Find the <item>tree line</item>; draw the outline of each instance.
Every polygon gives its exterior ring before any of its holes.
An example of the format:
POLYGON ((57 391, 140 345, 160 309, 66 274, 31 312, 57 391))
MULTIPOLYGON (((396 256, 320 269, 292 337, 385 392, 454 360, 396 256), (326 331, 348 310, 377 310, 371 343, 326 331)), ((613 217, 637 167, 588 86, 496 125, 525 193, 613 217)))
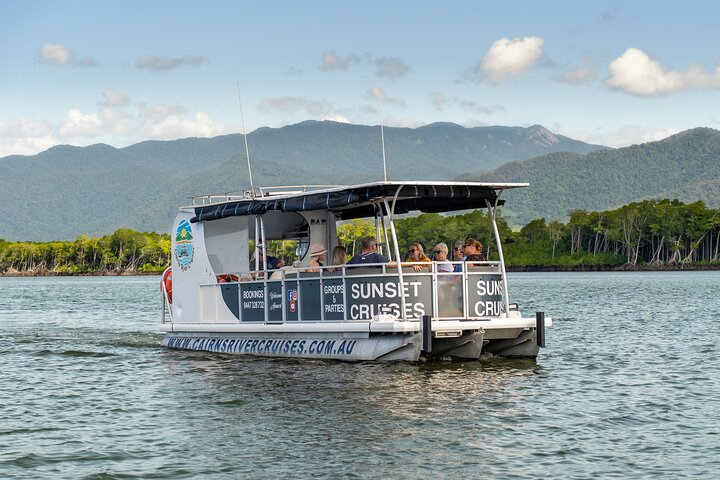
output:
MULTIPOLYGON (((512 231, 499 212, 497 221, 506 263, 509 267, 528 268, 536 267, 551 268, 641 267, 670 268, 691 265, 720 265, 720 210, 707 208, 702 201, 686 204, 677 200, 662 199, 634 202, 616 209, 599 212, 571 210, 567 224, 556 220, 547 222, 544 218, 533 220, 519 230, 512 231)), ((469 237, 477 238, 484 244, 489 259, 497 259, 497 251, 488 216, 482 210, 446 218, 436 214, 428 214, 396 221, 400 246, 413 242, 420 242, 430 249, 440 240, 448 244, 469 237)))
MULTIPOLYGON (((689 265, 707 265, 720 266, 720 210, 708 208, 701 202, 686 204, 677 200, 665 200, 634 202, 617 209, 598 212, 571 210, 567 224, 556 220, 548 222, 543 218, 534 220, 518 230, 512 230, 499 211, 497 221, 507 266, 513 268, 639 268, 644 266, 652 268, 683 267, 689 265)), ((160 272, 171 263, 171 240, 168 234, 145 233, 123 228, 110 235, 94 238, 82 235, 72 242, 6 242, 0 238, 0 273, 29 272, 38 273, 51 272, 64 274, 110 272, 160 272)), ((397 219, 395 223, 401 253, 413 242, 422 243, 428 256, 438 242, 445 242, 451 250, 454 242, 471 237, 481 241, 490 260, 497 259, 497 247, 488 215, 483 209, 451 216, 427 214, 397 219)), ((377 234, 374 225, 368 220, 357 219, 338 225, 338 241, 347 247, 349 254, 358 253, 362 237, 377 234)), ((283 258, 288 264, 297 259, 295 243, 290 241, 270 242, 268 251, 283 258)))
POLYGON ((0 238, 0 272, 12 273, 19 272, 74 274, 106 272, 162 272, 171 262, 170 252, 171 242, 169 234, 148 233, 138 232, 123 227, 112 234, 97 238, 81 235, 73 241, 33 242, 6 242, 0 238))

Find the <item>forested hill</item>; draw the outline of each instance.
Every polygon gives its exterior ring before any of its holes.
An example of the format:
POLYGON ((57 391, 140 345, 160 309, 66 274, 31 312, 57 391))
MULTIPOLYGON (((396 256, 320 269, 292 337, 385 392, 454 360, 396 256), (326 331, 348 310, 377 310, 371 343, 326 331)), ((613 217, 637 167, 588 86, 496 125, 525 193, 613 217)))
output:
MULTIPOLYGON (((57 146, 35 156, 11 156, 0 159, 0 201, 6 212, 0 225, 0 239, 37 241, 74 239, 81 234, 96 236, 110 234, 121 226, 142 231, 168 231, 178 205, 187 204, 189 196, 242 190, 248 186, 244 142, 241 135, 228 135, 212 138, 191 138, 172 141, 148 141, 120 149, 101 144, 84 147, 57 146)), ((468 128, 449 123, 437 123, 418 128, 384 128, 389 179, 445 180, 491 170, 509 161, 532 158, 549 152, 566 151, 585 153, 606 148, 587 144, 554 134, 539 125, 526 128, 501 126, 468 128)), ((342 184, 382 179, 382 158, 379 127, 309 121, 280 128, 261 128, 247 135, 255 185, 342 184)))
POLYGON ((510 162, 492 172, 475 176, 474 181, 529 182, 531 187, 505 193, 508 200, 505 212, 512 224, 523 225, 536 218, 567 220, 569 210, 578 209, 594 211, 612 209, 631 202, 645 199, 674 198, 687 202, 704 201, 708 207, 716 208, 720 206, 720 132, 707 128, 696 128, 672 136, 664 140, 612 150, 599 151, 584 155, 571 153, 553 153, 525 161, 510 162))

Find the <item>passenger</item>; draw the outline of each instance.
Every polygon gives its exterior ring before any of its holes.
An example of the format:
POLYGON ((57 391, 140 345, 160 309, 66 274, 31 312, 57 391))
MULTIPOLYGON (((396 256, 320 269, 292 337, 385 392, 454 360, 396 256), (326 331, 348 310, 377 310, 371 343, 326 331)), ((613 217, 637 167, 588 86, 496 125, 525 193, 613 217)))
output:
MULTIPOLYGON (((263 246, 257 246, 252 256, 250 266, 251 270, 254 270, 255 266, 255 261, 256 257, 259 258, 259 265, 258 270, 264 270, 263 265, 263 246)), ((273 256, 267 255, 267 270, 276 270, 285 266, 284 262, 273 256)))
MULTIPOLYGON (((423 248, 421 244, 415 242, 409 244, 408 251, 408 255, 406 259, 407 262, 413 262, 430 263, 431 259, 426 256, 423 248)), ((416 271, 421 271, 424 267, 416 264, 411 267, 416 271)))
MULTIPOLYGON (((345 246, 339 245, 334 248, 332 254, 330 265, 335 266, 340 266, 344 265, 347 261, 347 250, 345 246)), ((340 268, 330 268, 327 270, 331 273, 342 269, 340 268)))
POLYGON ((309 257, 310 255, 310 261, 308 265, 310 267, 308 271, 313 272, 320 272, 320 267, 325 266, 325 261, 327 250, 322 244, 315 243, 311 245, 310 250, 309 257))
MULTIPOLYGON (((464 241, 456 241, 454 245, 453 252, 453 262, 460 262, 464 261, 464 241)), ((458 263, 454 265, 454 269, 453 267, 454 272, 462 272, 462 264, 458 263)))
POLYGON ((486 259, 482 252, 483 247, 481 243, 477 240, 472 238, 467 238, 464 244, 465 262, 472 261, 485 261, 486 259))
POLYGON ((377 253, 377 239, 373 236, 367 236, 362 239, 362 244, 361 252, 353 256, 347 263, 347 265, 357 265, 381 263, 388 263, 389 259, 383 255, 377 253))
POLYGON ((409 245, 408 250, 408 256, 405 261, 412 262, 431 262, 431 259, 426 256, 423 248, 421 244, 414 242, 409 245))
POLYGON ((448 252, 448 246, 444 243, 438 243, 434 249, 434 259, 437 263, 437 272, 453 272, 453 265, 447 260, 448 252))

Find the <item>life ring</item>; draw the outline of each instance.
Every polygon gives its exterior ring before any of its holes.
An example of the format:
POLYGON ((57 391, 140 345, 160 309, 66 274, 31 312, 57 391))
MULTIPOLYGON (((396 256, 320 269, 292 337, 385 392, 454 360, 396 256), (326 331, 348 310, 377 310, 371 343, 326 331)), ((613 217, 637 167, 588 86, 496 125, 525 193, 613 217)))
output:
POLYGON ((171 266, 164 271, 162 278, 162 283, 166 292, 169 303, 172 303, 172 271, 171 266))
POLYGON ((217 275, 217 279, 218 283, 238 282, 238 276, 234 274, 220 274, 222 275, 217 275))

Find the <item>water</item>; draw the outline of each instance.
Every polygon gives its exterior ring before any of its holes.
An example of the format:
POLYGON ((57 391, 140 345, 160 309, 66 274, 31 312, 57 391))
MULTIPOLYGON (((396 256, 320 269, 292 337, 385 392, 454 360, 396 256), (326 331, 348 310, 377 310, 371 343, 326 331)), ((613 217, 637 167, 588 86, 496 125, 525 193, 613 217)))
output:
POLYGON ((389 478, 714 478, 720 470, 720 358, 718 344, 720 272, 668 272, 664 273, 577 273, 511 274, 510 292, 526 313, 544 310, 555 322, 537 362, 494 359, 483 363, 349 364, 316 361, 260 359, 162 349, 156 329, 160 315, 158 278, 0 278, 0 478, 389 478))

